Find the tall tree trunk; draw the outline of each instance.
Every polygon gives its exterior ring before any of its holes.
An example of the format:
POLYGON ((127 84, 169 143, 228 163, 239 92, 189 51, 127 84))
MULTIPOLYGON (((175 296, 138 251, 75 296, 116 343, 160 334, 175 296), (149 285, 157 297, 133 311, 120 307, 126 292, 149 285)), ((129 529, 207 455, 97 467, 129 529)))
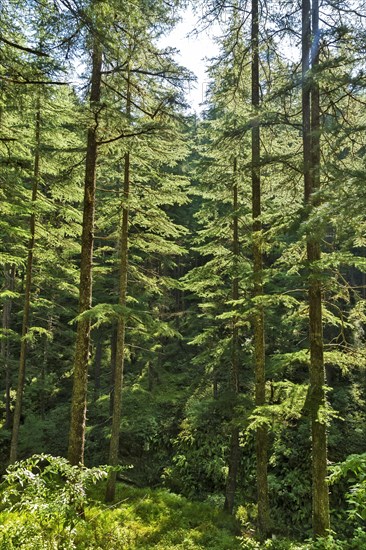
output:
MULTIPOLYGON (((11 399, 10 395, 11 383, 10 367, 9 362, 9 333, 11 322, 12 298, 7 298, 4 302, 2 314, 2 321, 3 337, 1 340, 1 354, 3 366, 3 371, 5 374, 5 422, 4 427, 9 430, 11 426, 11 410, 10 403, 11 399)), ((5 263, 4 270, 5 290, 14 291, 15 267, 5 263)))
MULTIPOLYGON (((95 38, 92 57, 92 70, 90 100, 90 108, 95 120, 88 130, 85 172, 83 224, 81 249, 79 304, 79 314, 83 313, 90 309, 92 298, 92 269, 94 230, 95 200, 97 156, 98 149, 97 144, 97 130, 100 105, 101 85, 102 51, 99 42, 95 38)), ((83 464, 84 458, 87 395, 87 383, 90 341, 90 319, 80 319, 77 325, 76 345, 74 361, 73 390, 72 396, 68 454, 69 461, 74 465, 83 464)))
POLYGON ((103 335, 102 331, 98 331, 96 342, 96 347, 94 361, 94 402, 98 399, 100 395, 100 382, 101 366, 103 354, 103 335))
MULTIPOLYGON (((307 257, 309 264, 309 285, 308 289, 309 309, 310 372, 310 380, 309 397, 312 440, 312 493, 313 527, 314 536, 324 536, 330 528, 329 505, 329 493, 326 481, 327 469, 327 443, 326 424, 320 420, 320 409, 325 406, 326 397, 324 388, 325 382, 325 374, 323 352, 322 299, 322 292, 321 283, 315 263, 319 261, 321 257, 320 236, 314 228, 310 228, 307 237, 307 257)), ((313 0, 311 8, 309 0, 304 0, 303 5, 302 25, 303 67, 303 128, 305 204, 309 212, 319 204, 319 199, 313 195, 320 189, 320 125, 319 86, 316 80, 316 74, 319 63, 319 11, 318 0, 313 0), (311 62, 312 74, 309 74, 310 52, 312 56, 311 62), (311 43, 310 15, 312 24, 312 48, 311 43)))
POLYGON ((215 400, 218 399, 219 394, 218 379, 218 372, 217 368, 214 368, 213 371, 213 397, 215 400))
MULTIPOLYGON (((45 338, 44 345, 43 358, 41 370, 41 380, 40 403, 40 410, 41 417, 44 421, 46 417, 46 400, 47 402, 46 394, 47 396, 46 387, 47 371, 49 356, 49 338, 47 335, 45 338)), ((49 314, 47 324, 47 331, 51 334, 53 327, 53 318, 51 314, 49 314)))
MULTIPOLYGON (((117 340, 116 359, 114 377, 113 406, 111 437, 110 443, 109 460, 110 466, 117 466, 118 464, 120 425, 122 408, 121 404, 122 396, 123 376, 125 352, 125 335, 126 321, 123 313, 118 321, 117 332, 117 340)), ((119 300, 119 305, 125 307, 126 303, 127 281, 128 245, 128 208, 129 186, 130 160, 129 153, 125 153, 125 158, 124 181, 124 198, 121 237, 120 279, 119 300)), ((108 478, 106 497, 106 502, 114 501, 116 481, 116 471, 111 471, 108 478)))
POLYGON ((310 126, 311 120, 310 95, 310 77, 309 73, 310 63, 311 34, 310 13, 310 0, 303 0, 302 3, 302 113, 303 135, 304 189, 304 195, 305 205, 308 207, 312 186, 310 168, 311 164, 311 130, 310 126))
POLYGON ((37 197, 40 175, 40 127, 41 123, 40 92, 38 90, 36 102, 35 137, 35 149, 33 179, 32 194, 32 212, 30 218, 30 238, 28 248, 26 271, 25 293, 24 302, 23 317, 21 339, 17 389, 14 413, 10 454, 10 463, 16 462, 17 458, 18 444, 20 423, 23 399, 25 380, 26 364, 27 342, 26 338, 29 328, 30 304, 32 280, 33 262, 35 239, 36 220, 35 205, 37 197))
POLYGON ((109 403, 109 413, 111 419, 113 415, 114 386, 115 372, 116 365, 117 343, 117 327, 113 327, 112 329, 110 343, 111 351, 110 368, 111 366, 110 376, 110 380, 109 403))
MULTIPOLYGON (((123 377, 125 353, 125 343, 126 321, 124 312, 122 312, 119 318, 117 328, 117 341, 113 400, 113 407, 112 424, 109 457, 109 465, 114 466, 118 466, 119 452, 120 427, 122 410, 122 397, 123 377)), ((122 206, 123 210, 120 237, 120 263, 119 286, 119 304, 121 308, 125 308, 127 291, 128 246, 129 208, 128 203, 130 191, 130 153, 126 152, 124 158, 124 170, 123 201, 122 206)), ((117 473, 116 471, 110 471, 107 482, 106 497, 106 501, 110 502, 114 500, 115 496, 117 473)), ((126 108, 127 118, 130 119, 130 83, 128 74, 127 87, 127 103, 126 108)))
MULTIPOLYGON (((259 69, 259 19, 258 0, 252 0, 252 16, 251 35, 252 57, 252 102, 253 112, 256 118, 252 130, 252 207, 253 229, 253 262, 254 298, 258 300, 263 294, 262 274, 263 266, 262 249, 261 198, 260 161, 260 125, 258 115, 260 100, 259 69)), ((268 433, 266 425, 257 429, 256 436, 256 462, 257 484, 258 514, 258 533, 261 540, 265 539, 270 531, 269 505, 267 472, 268 452, 268 433)), ((255 368, 255 401, 257 407, 265 404, 265 347, 264 314, 263 307, 260 303, 256 303, 254 317, 254 346, 255 368)))
MULTIPOLYGON (((231 401, 233 405, 232 409, 232 413, 234 424, 231 431, 230 442, 230 448, 228 466, 228 474, 226 486, 224 509, 230 513, 234 512, 233 511, 237 481, 237 475, 239 467, 240 456, 239 435, 239 429, 235 417, 235 407, 239 390, 239 356, 238 352, 239 348, 238 331, 237 319, 234 315, 232 325, 231 373, 231 401)), ((234 270, 232 285, 232 300, 236 302, 239 298, 239 281, 237 271, 238 266, 239 248, 238 213, 238 194, 237 171, 237 160, 235 157, 233 168, 233 175, 234 179, 233 186, 233 272, 234 270)))

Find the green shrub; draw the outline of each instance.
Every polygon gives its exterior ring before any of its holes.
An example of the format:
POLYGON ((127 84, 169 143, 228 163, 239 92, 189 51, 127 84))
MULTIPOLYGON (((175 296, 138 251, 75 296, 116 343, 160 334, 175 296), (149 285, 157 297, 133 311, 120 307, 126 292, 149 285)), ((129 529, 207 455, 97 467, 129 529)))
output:
POLYGON ((348 456, 344 462, 332 466, 332 471, 330 477, 330 483, 335 484, 344 478, 347 482, 349 487, 345 497, 349 507, 347 511, 348 518, 355 527, 366 527, 366 453, 357 455, 355 454, 348 456))
POLYGON ((87 500, 86 488, 107 476, 107 469, 97 468, 88 469, 83 467, 71 466, 66 459, 44 454, 33 456, 27 459, 9 466, 1 487, 1 492, 4 521, 0 531, 0 548, 45 548, 57 548, 65 550, 76 548, 74 541, 76 524, 83 520, 85 507, 87 500))
POLYGON ((173 455, 171 465, 165 468, 163 476, 166 486, 190 498, 205 498, 211 494, 219 493, 223 494, 227 472, 228 433, 229 429, 224 419, 224 415, 226 404, 203 393, 202 395, 192 396, 189 401, 186 408, 186 418, 181 422, 179 435, 173 440, 173 455))

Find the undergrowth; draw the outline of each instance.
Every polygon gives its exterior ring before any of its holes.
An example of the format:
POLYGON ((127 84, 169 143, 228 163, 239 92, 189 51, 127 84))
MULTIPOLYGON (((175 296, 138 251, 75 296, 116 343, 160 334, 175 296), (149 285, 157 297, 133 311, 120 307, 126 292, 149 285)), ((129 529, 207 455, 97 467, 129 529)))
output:
POLYGON ((214 498, 209 502, 192 501, 163 489, 144 489, 118 484, 115 504, 107 506, 104 502, 106 468, 73 468, 65 459, 44 455, 37 455, 10 467, 0 488, 1 503, 0 516, 0 550, 149 550, 254 550, 258 549, 277 550, 353 550, 366 549, 366 533, 362 527, 357 527, 348 540, 339 540, 334 533, 325 539, 300 543, 286 539, 276 538, 260 543, 253 538, 254 527, 244 506, 239 507, 236 518, 225 514, 214 498))
POLYGON ((204 549, 221 550, 240 549, 238 522, 209 503, 191 502, 185 498, 161 489, 138 489, 119 484, 114 505, 109 507, 103 503, 105 487, 105 470, 94 468, 89 470, 71 467, 66 460, 45 455, 38 455, 12 466, 9 470, 1 487, 2 507, 0 514, 0 550, 20 549, 25 550, 90 550, 142 550, 154 548, 158 550, 193 550, 204 549))

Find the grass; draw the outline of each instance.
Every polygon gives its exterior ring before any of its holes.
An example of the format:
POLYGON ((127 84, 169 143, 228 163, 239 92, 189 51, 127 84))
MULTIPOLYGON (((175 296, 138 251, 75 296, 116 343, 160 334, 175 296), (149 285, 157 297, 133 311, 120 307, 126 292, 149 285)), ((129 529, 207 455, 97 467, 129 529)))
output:
MULTIPOLYGON (((104 504, 105 482, 100 482, 90 490, 84 519, 77 515, 76 511, 68 506, 59 508, 54 501, 37 499, 28 502, 27 507, 14 510, 10 508, 0 511, 0 550, 146 550, 150 549, 163 550, 355 550, 366 549, 366 535, 363 529, 358 529, 351 540, 338 540, 332 536, 322 540, 299 543, 285 539, 272 539, 261 544, 249 535, 241 534, 240 521, 226 514, 212 502, 203 502, 192 501, 163 489, 137 489, 120 483, 117 488, 116 501, 111 507, 104 504)), ((249 525, 244 519, 247 514, 242 506, 242 524, 249 525)))
POLYGON ((123 548, 127 550, 143 550, 153 548, 164 550, 193 549, 202 549, 222 550, 239 549, 238 528, 234 519, 209 504, 189 501, 185 498, 161 489, 154 490, 148 489, 136 489, 120 485, 117 492, 116 499, 119 504, 112 508, 106 508, 99 504, 94 508, 88 508, 86 519, 89 525, 93 525, 94 541, 95 546, 85 546, 85 548, 96 548, 100 546, 104 548, 123 548))
POLYGON ((80 550, 145 550, 153 548, 159 550, 236 550, 241 548, 238 536, 238 525, 234 518, 225 514, 216 507, 208 503, 193 502, 162 489, 155 490, 131 488, 121 484, 117 487, 116 504, 107 507, 103 502, 104 488, 102 483, 91 492, 89 504, 85 510, 85 519, 78 519, 73 526, 59 524, 49 517, 44 517, 34 509, 33 514, 18 512, 1 512, 0 517, 0 550, 14 550, 12 548, 48 550, 54 549, 67 550, 75 549, 80 550))

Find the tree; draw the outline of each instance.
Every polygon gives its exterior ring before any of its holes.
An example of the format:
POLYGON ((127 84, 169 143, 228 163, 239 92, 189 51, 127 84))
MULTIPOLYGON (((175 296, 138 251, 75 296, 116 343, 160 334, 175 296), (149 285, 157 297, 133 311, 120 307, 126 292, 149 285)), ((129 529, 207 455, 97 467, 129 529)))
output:
MULTIPOLYGON (((329 512, 329 497, 326 479, 327 473, 327 444, 326 425, 321 412, 325 405, 325 376, 323 346, 322 303, 322 287, 317 265, 321 259, 320 238, 317 229, 312 227, 307 235, 307 259, 309 263, 309 330, 310 352, 310 375, 309 402, 312 436, 312 470, 313 492, 313 528, 315 536, 325 536, 330 527, 329 512)), ((303 79, 302 92, 303 133, 304 177, 304 194, 305 202, 308 211, 317 206, 319 202, 317 195, 320 185, 320 130, 319 85, 316 80, 319 63, 319 6, 317 0, 313 0, 311 7, 309 0, 304 0, 302 8, 302 75, 303 79), (310 54, 312 74, 309 72, 310 54)))
MULTIPOLYGON (((237 158, 235 157, 233 161, 232 205, 233 211, 232 233, 233 261, 232 300, 233 304, 237 303, 240 297, 239 292, 239 279, 236 273, 238 269, 239 257, 239 217, 238 210, 239 206, 238 199, 238 187, 237 158)), ((234 425, 231 431, 229 456, 228 465, 228 473, 226 485, 224 509, 233 514, 235 494, 237 485, 237 478, 240 461, 239 425, 234 425)), ((233 315, 232 324, 231 363, 230 391, 232 401, 235 407, 237 401, 239 390, 239 319, 233 315)))
MULTIPOLYGON (((130 181, 130 153, 128 150, 124 155, 124 169, 123 188, 122 215, 119 246, 120 252, 119 283, 119 291, 118 304, 121 310, 117 325, 116 337, 117 337, 114 373, 112 424, 109 457, 109 464, 114 467, 118 466, 119 450, 119 443, 121 416, 121 407, 123 376, 125 353, 126 313, 125 314, 127 290, 128 248, 129 215, 130 181)), ((109 474, 106 493, 106 499, 108 503, 114 500, 115 494, 116 478, 117 474, 116 470, 111 470, 109 474)), ((131 100, 130 75, 128 71, 127 75, 126 92, 126 119, 130 123, 131 113, 131 100)))
MULTIPOLYGON (((81 246, 79 308, 79 316, 90 310, 92 297, 92 269, 94 234, 95 199, 98 140, 98 130, 101 92, 102 47, 98 39, 95 35, 93 42, 90 100, 90 109, 93 119, 87 135, 87 151, 85 163, 84 198, 84 203, 81 246)), ((69 461, 74 465, 83 464, 84 457, 87 393, 87 384, 90 340, 90 319, 84 316, 78 320, 74 364, 73 387, 68 455, 69 461)))
MULTIPOLYGON (((251 376, 249 366, 249 341, 246 337, 249 320, 246 294, 249 283, 248 236, 243 233, 243 228, 249 221, 249 203, 246 199, 245 174, 248 140, 241 136, 240 140, 232 137, 247 115, 247 105, 241 101, 248 93, 245 83, 246 74, 241 63, 245 50, 242 40, 237 40, 237 18, 234 12, 233 23, 227 36, 222 41, 222 50, 219 62, 213 63, 210 70, 212 81, 208 97, 208 107, 205 118, 199 125, 197 150, 198 154, 195 193, 201 198, 196 216, 198 226, 193 237, 194 249, 200 256, 196 266, 184 277, 186 289, 198 297, 199 313, 193 316, 196 335, 190 342, 199 349, 193 362, 202 370, 200 387, 205 396, 207 411, 212 417, 212 427, 217 433, 216 444, 221 453, 213 446, 214 466, 207 464, 207 470, 202 464, 198 474, 202 487, 210 486, 210 470, 212 475, 211 484, 224 491, 225 497, 224 509, 233 512, 242 452, 239 439, 250 400, 248 396, 251 376), (218 474, 219 467, 224 461, 227 472, 225 483, 218 474), (210 384, 213 397, 206 395, 210 384)), ((196 434, 197 446, 209 445, 213 436, 206 426, 205 417, 202 412, 200 431, 196 434)), ((186 423, 191 423, 193 432, 200 419, 191 414, 186 423)), ((187 453, 187 460, 192 461, 192 470, 197 459, 187 453)), ((182 430, 182 439, 188 435, 182 430)))
MULTIPOLYGON (((32 282, 33 260, 35 241, 36 217, 35 210, 30 215, 30 235, 26 268, 26 275, 24 305, 21 339, 19 366, 17 391, 13 421, 12 432, 12 437, 10 451, 10 463, 15 462, 17 457, 18 439, 24 389, 26 364, 27 335, 29 328, 30 306, 30 298, 32 282)), ((36 98, 35 117, 35 143, 34 162, 32 192, 32 201, 34 209, 37 198, 40 175, 40 149, 41 139, 40 128, 41 116, 40 93, 39 91, 36 98)))
MULTIPOLYGON (((126 77, 123 73, 127 70, 127 79, 130 83, 130 72, 128 68, 131 61, 130 55, 139 55, 143 65, 148 58, 148 53, 153 53, 153 46, 150 51, 143 49, 140 55, 141 37, 146 33, 147 26, 160 23, 160 6, 151 9, 151 23, 141 18, 141 23, 132 29, 130 17, 136 18, 141 6, 129 6, 131 13, 115 12, 106 6, 106 12, 113 22, 109 36, 110 41, 105 48, 105 60, 106 70, 102 76, 102 44, 99 33, 102 29, 94 28, 93 33, 93 64, 91 81, 90 104, 94 112, 95 124, 88 132, 86 167, 81 266, 80 307, 75 358, 74 388, 73 392, 69 452, 69 460, 75 464, 83 461, 87 391, 87 378, 90 338, 90 317, 87 313, 91 306, 92 285, 91 280, 91 269, 93 253, 93 230, 94 226, 96 161, 98 146, 105 146, 123 139, 150 132, 154 129, 150 125, 140 130, 129 129, 127 114, 127 132, 121 129, 125 124, 126 120, 116 117, 117 127, 108 128, 110 134, 112 129, 116 131, 116 135, 97 137, 100 112, 101 111, 100 98, 101 85, 111 90, 114 101, 108 108, 113 112, 120 115, 116 106, 125 97, 123 88, 118 89, 114 87, 113 77, 123 81, 126 77), (132 40, 137 54, 126 45, 132 40)), ((111 443, 111 459, 114 463, 117 459, 120 405, 122 382, 124 348, 123 343, 125 327, 121 320, 117 345, 114 397, 113 432, 111 443)), ((151 71, 137 66, 136 72, 162 79, 167 74, 166 78, 176 79, 176 70, 169 74, 170 68, 166 69, 162 63, 163 56, 159 58, 158 53, 159 69, 151 71)), ((128 223, 127 210, 124 208, 123 234, 121 241, 122 252, 121 256, 126 263, 125 268, 121 268, 121 277, 127 277, 127 245, 128 223)), ((138 85, 136 89, 141 96, 141 104, 134 104, 137 109, 147 114, 153 119, 162 111, 166 101, 165 97, 152 113, 146 112, 143 105, 145 98, 138 85)), ((120 302, 126 299, 121 296, 126 294, 126 278, 120 285, 120 302)), ((129 153, 125 158, 125 177, 128 177, 129 153)), ((133 93, 127 85, 127 99, 133 93)), ((101 28, 105 26, 105 21, 100 20, 101 28)))
MULTIPOLYGON (((254 120, 252 130, 252 206, 253 228, 253 269, 255 310, 253 316, 255 375, 255 398, 256 406, 261 406, 265 404, 266 396, 265 353, 265 334, 263 306, 260 301, 263 293, 263 280, 262 223, 260 218, 262 213, 261 202, 260 157, 260 125, 258 112, 260 100, 259 53, 259 7, 258 0, 252 0, 251 44, 252 56, 252 103, 254 120)), ((265 539, 270 531, 267 471, 268 455, 268 442, 267 425, 257 427, 256 440, 257 479, 258 503, 258 529, 261 540, 265 539)))
POLYGON ((2 318, 1 352, 1 356, 4 369, 5 379, 5 420, 4 425, 8 430, 11 426, 10 395, 10 390, 11 386, 10 377, 10 341, 11 319, 11 313, 14 289, 15 270, 14 265, 5 263, 4 268, 4 291, 5 297, 3 305, 2 318))

